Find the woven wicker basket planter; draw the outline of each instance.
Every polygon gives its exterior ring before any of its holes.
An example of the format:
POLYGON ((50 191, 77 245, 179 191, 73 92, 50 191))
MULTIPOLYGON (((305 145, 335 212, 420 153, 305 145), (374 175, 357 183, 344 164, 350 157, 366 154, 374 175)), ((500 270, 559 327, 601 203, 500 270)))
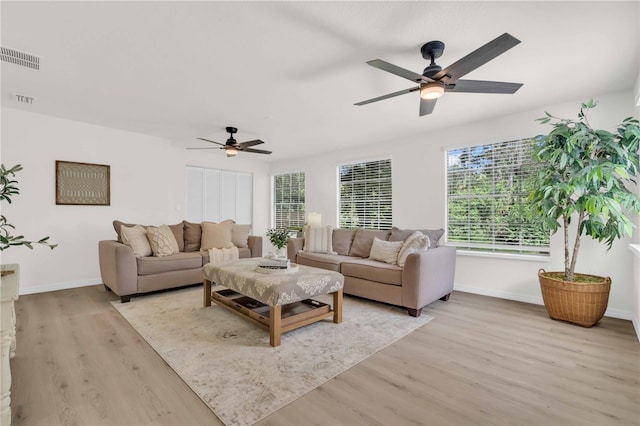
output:
POLYGON ((611 283, 611 278, 584 274, 574 274, 578 276, 588 276, 602 279, 601 283, 581 283, 569 282, 549 276, 547 272, 541 269, 538 274, 544 303, 550 318, 574 323, 586 327, 590 327, 596 324, 603 316, 607 307, 611 283))

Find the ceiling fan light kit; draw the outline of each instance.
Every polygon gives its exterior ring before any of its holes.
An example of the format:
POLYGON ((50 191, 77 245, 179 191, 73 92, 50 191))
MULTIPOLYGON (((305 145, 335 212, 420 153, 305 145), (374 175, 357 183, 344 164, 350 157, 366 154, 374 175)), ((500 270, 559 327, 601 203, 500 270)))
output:
POLYGON ((429 100, 433 100, 443 96, 445 90, 443 86, 438 83, 428 83, 420 88, 420 95, 422 99, 429 100))
POLYGON ((520 43, 521 41, 507 33, 505 33, 467 55, 444 69, 435 63, 435 59, 440 57, 444 51, 445 44, 440 41, 430 41, 421 47, 421 56, 431 62, 425 69, 422 74, 418 74, 380 59, 371 60, 366 63, 371 66, 396 75, 418 84, 418 86, 374 98, 354 104, 360 106, 420 90, 420 104, 419 115, 424 116, 432 113, 437 99, 444 95, 444 92, 513 94, 523 85, 519 83, 513 83, 493 81, 469 80, 464 80, 460 78, 493 59, 520 43))

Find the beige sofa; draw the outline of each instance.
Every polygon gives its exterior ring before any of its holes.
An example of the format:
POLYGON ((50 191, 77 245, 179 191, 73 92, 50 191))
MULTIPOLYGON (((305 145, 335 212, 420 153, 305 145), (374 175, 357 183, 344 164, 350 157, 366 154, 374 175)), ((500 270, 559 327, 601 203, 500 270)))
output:
POLYGON ((410 315, 416 317, 421 315, 422 308, 439 299, 447 301, 453 289, 456 254, 455 247, 438 246, 438 242, 444 230, 420 230, 431 240, 431 248, 425 251, 409 254, 403 268, 397 265, 368 259, 374 237, 389 241, 405 241, 415 230, 401 230, 395 227, 390 231, 359 229, 333 229, 332 234, 332 249, 336 254, 303 251, 305 238, 292 238, 288 240, 287 252, 289 259, 296 263, 341 272, 344 276, 344 293, 353 295, 399 306, 405 307, 410 315))
MULTIPOLYGON (((208 252, 200 249, 202 232, 200 224, 184 221, 178 224, 169 226, 178 244, 179 253, 160 257, 152 256, 136 257, 132 248, 122 242, 120 230, 121 226, 134 226, 114 220, 113 225, 119 240, 107 240, 99 241, 98 247, 101 276, 105 287, 120 296, 122 302, 128 302, 134 295, 199 283, 203 283, 202 267, 210 261, 208 252)), ((240 258, 257 257, 262 257, 262 237, 248 235, 245 243, 241 242, 238 248, 240 258)))

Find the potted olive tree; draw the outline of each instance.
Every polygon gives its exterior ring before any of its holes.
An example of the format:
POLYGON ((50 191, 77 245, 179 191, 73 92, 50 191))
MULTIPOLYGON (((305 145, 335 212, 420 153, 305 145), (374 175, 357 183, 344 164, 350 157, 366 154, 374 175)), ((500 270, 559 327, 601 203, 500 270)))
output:
POLYGON ((603 316, 607 306, 611 282, 610 278, 574 273, 582 236, 586 235, 607 245, 609 250, 615 240, 624 236, 631 236, 634 228, 630 215, 640 213, 640 199, 628 187, 635 183, 639 167, 638 149, 640 140, 640 127, 637 120, 630 117, 622 121, 615 132, 595 129, 588 122, 586 111, 598 105, 591 100, 581 105, 577 120, 558 118, 546 112, 546 117, 538 119, 541 123, 550 123, 553 128, 549 134, 540 138, 533 155, 540 167, 534 178, 529 198, 532 218, 539 219, 544 229, 554 233, 562 227, 564 235, 564 272, 539 271, 539 278, 545 306, 551 318, 570 322, 589 327, 597 323, 603 316), (575 233, 575 237, 570 241, 570 227, 575 233))

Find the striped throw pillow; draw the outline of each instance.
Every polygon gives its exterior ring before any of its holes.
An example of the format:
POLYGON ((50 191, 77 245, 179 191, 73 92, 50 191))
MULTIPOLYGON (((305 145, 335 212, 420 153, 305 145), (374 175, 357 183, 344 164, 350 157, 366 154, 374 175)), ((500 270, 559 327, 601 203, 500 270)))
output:
POLYGON ((332 236, 333 230, 331 226, 322 227, 310 226, 308 225, 304 227, 304 235, 305 239, 303 251, 310 252, 332 254, 336 254, 332 247, 332 236))

